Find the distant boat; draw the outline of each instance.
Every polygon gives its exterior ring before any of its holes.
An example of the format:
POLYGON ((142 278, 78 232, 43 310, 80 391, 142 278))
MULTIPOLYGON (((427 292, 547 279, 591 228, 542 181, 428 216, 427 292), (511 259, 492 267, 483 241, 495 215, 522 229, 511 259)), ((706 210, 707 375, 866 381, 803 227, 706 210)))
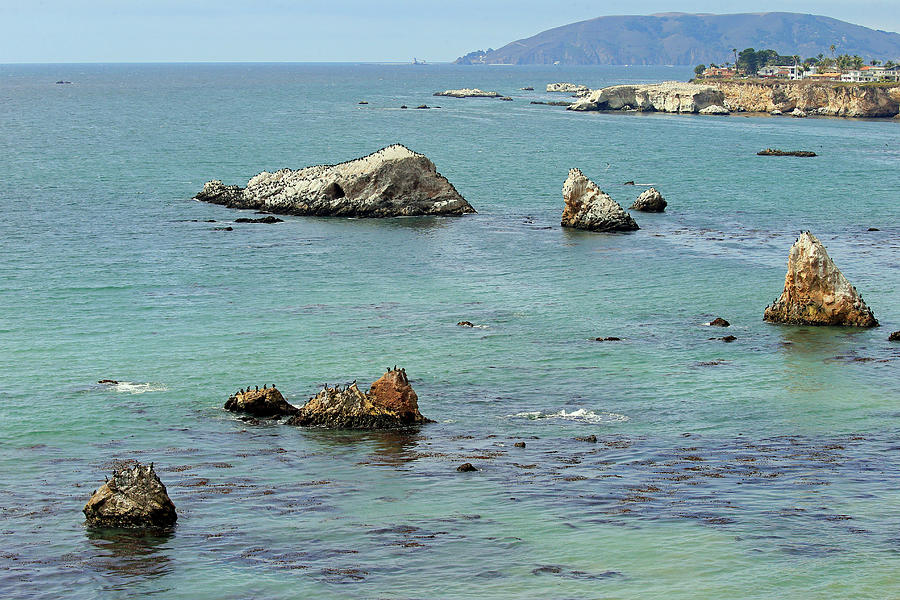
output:
POLYGON ((423 60, 424 61, 418 61, 417 58, 414 57, 412 63, 414 65, 427 65, 427 62, 423 60))

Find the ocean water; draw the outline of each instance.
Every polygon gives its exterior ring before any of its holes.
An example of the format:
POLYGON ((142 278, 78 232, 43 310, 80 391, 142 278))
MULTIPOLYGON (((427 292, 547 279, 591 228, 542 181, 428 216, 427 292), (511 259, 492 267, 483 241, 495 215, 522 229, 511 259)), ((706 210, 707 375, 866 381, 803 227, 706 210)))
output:
POLYGON ((0 65, 0 394, 0 595, 10 598, 723 598, 896 598, 900 563, 900 346, 886 340, 900 325, 899 122, 894 121, 578 113, 528 102, 561 98, 541 91, 550 82, 573 81, 593 86, 688 78, 689 68, 228 65, 0 65), (479 212, 465 217, 368 220, 287 217, 276 225, 234 224, 244 213, 190 200, 209 178, 241 184, 260 171, 344 161, 399 142, 427 155, 479 212), (412 432, 358 433, 246 424, 221 409, 230 392, 273 381, 297 405, 327 383, 373 381, 396 363, 407 369, 425 415, 437 421, 412 432), (884 325, 872 330, 775 326, 762 322, 762 310, 781 292, 789 246, 807 228, 817 235, 884 325), (153 461, 180 514, 174 533, 160 537, 86 529, 80 508, 118 460, 153 461), (571 167, 579 167, 625 207, 650 183, 668 198, 666 214, 635 214, 642 230, 631 234, 594 234, 560 229, 561 186, 571 167), (466 86, 499 90, 515 101, 431 97, 433 91, 466 86), (813 159, 756 157, 766 147, 816 151, 813 159), (733 323, 726 331, 702 326, 718 315, 733 323), (473 462, 478 473, 455 472, 461 462, 473 462), (440 110, 401 110, 426 103, 440 110), (484 327, 460 329, 462 319, 484 327), (709 338, 736 335, 731 344, 709 338))

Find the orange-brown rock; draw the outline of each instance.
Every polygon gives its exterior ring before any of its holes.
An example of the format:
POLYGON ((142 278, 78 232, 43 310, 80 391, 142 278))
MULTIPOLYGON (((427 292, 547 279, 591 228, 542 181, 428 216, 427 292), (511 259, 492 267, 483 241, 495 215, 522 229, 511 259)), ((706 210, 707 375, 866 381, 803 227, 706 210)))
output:
POLYGON ((804 232, 791 248, 783 293, 773 304, 765 309, 764 320, 777 323, 809 325, 835 325, 873 327, 879 325, 871 310, 865 303, 855 287, 851 285, 834 263, 819 240, 809 232, 804 232))
POLYGON ((305 426, 318 426, 337 429, 383 429, 409 426, 429 422, 418 410, 418 398, 410 384, 404 369, 389 369, 380 379, 374 382, 367 393, 361 391, 355 383, 345 387, 326 387, 313 397, 289 420, 287 424, 305 426))
POLYGON ((272 418, 293 415, 297 413, 299 409, 287 402, 281 393, 274 386, 269 388, 241 391, 237 392, 226 401, 224 408, 229 411, 245 413, 262 418, 272 418))

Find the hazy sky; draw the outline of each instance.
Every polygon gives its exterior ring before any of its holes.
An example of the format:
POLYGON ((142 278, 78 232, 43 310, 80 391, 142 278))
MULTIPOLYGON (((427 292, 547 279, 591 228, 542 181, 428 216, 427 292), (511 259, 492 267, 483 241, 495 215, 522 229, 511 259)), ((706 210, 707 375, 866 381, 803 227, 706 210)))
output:
POLYGON ((439 3, 426 0, 117 0, 0 0, 0 62, 308 61, 407 61, 414 57, 431 61, 449 61, 471 50, 500 46, 549 28, 604 15, 668 12, 706 12, 717 13, 783 11, 820 14, 879 29, 900 32, 900 0, 759 0, 752 2, 729 0, 635 0, 630 3, 580 0, 447 0, 439 3))

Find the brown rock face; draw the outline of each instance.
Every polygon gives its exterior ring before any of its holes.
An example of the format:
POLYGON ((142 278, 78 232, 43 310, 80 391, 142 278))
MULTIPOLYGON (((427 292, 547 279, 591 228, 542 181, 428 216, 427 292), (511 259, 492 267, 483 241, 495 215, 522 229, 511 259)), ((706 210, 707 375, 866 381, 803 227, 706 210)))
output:
POLYGON ((269 418, 293 415, 300 410, 286 401, 280 392, 273 387, 266 389, 242 392, 238 392, 231 396, 225 404, 224 408, 229 411, 245 413, 262 418, 269 418))
POLYGON ((116 528, 141 528, 150 529, 171 527, 177 519, 174 505, 167 494, 167 490, 154 471, 152 464, 148 466, 136 464, 132 467, 127 467, 113 473, 112 479, 95 491, 83 509, 89 525, 97 527, 116 528))
POLYGON ((784 290, 780 297, 764 311, 764 319, 768 322, 809 325, 837 325, 867 327, 877 326, 878 322, 857 291, 843 275, 828 255, 823 245, 810 232, 805 232, 797 240, 790 251, 784 290))
POLYGON ((565 203, 565 207, 561 219, 561 226, 596 231, 631 231, 639 229, 638 225, 630 215, 616 202, 578 169, 573 167, 570 171, 562 190, 565 203))
POLYGON ((368 393, 362 392, 355 383, 346 387, 326 387, 299 409, 298 413, 289 420, 287 424, 305 426, 318 426, 337 429, 384 429, 408 426, 429 422, 418 410, 417 395, 410 385, 404 369, 390 370, 372 385, 368 393))

